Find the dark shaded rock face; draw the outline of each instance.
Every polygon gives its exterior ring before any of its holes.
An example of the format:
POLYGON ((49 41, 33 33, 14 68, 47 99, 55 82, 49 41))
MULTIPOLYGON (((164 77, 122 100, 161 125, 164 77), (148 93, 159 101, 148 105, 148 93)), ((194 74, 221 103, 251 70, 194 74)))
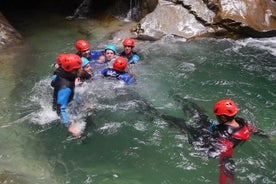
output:
MULTIPOLYGON (((182 0, 118 0, 114 1, 110 0, 50 0, 37 2, 37 0, 1 0, 1 11, 8 19, 9 10, 27 11, 31 9, 39 9, 57 12, 70 19, 91 17, 96 18, 100 18, 107 15, 126 17, 128 13, 132 8, 135 13, 131 19, 140 22, 143 32, 136 34, 137 38, 148 38, 152 40, 156 40, 168 35, 189 39, 197 37, 204 37, 208 36, 215 37, 230 37, 234 38, 249 37, 267 37, 276 36, 276 0, 182 0), (82 5, 86 7, 85 11, 77 12, 76 9, 82 5)), ((0 47, 21 43, 22 39, 21 35, 11 26, 2 14, 0 14, 0 47)))
POLYGON ((0 12, 0 48, 16 45, 22 42, 23 38, 22 37, 10 24, 0 12))
POLYGON ((101 21, 103 17, 114 16, 126 17, 128 12, 132 8, 131 5, 134 6, 140 5, 137 11, 140 13, 135 15, 135 21, 139 21, 143 17, 150 12, 154 10, 158 2, 158 0, 98 0, 49 0, 45 1, 29 0, 1 0, 0 8, 0 48, 20 43, 22 40, 21 36, 11 25, 8 21, 13 16, 11 12, 15 13, 18 12, 25 12, 33 10, 37 10, 53 12, 63 15, 69 19, 73 19, 86 18, 90 17, 93 18, 99 18, 101 21), (82 6, 86 7, 80 12, 76 11, 82 6))

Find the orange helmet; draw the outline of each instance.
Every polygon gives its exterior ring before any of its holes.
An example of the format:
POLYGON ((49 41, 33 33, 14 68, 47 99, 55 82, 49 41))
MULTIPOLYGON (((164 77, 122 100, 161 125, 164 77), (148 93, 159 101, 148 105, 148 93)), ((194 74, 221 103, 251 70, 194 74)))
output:
POLYGON ((61 65, 65 58, 66 58, 66 54, 59 54, 57 57, 57 64, 60 65, 61 65))
POLYGON ((121 57, 117 57, 114 62, 113 67, 113 69, 120 72, 124 72, 127 66, 127 60, 125 58, 121 57))
POLYGON ((214 110, 214 114, 218 116, 220 115, 233 116, 238 112, 238 109, 236 105, 232 100, 228 99, 224 99, 219 101, 214 105, 213 110, 214 110))
POLYGON ((124 47, 125 46, 128 46, 135 47, 135 43, 133 39, 131 38, 125 38, 122 43, 124 47))
POLYGON ((82 64, 82 60, 81 59, 78 55, 74 54, 68 54, 64 57, 66 58, 64 59, 61 66, 63 70, 67 71, 65 72, 70 72, 74 70, 74 69, 78 69, 81 68, 82 64))
POLYGON ((89 43, 85 40, 78 40, 76 43, 76 47, 77 51, 81 52, 87 50, 91 49, 90 48, 90 47, 89 43))

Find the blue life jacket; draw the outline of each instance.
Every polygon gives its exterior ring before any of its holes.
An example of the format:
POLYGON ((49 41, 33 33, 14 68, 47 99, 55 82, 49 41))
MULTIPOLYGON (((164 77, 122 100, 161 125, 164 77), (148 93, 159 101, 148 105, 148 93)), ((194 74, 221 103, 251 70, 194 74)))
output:
POLYGON ((134 64, 139 63, 137 62, 141 59, 140 58, 136 52, 132 52, 130 56, 126 55, 125 52, 123 52, 119 55, 127 59, 128 60, 128 64, 134 64))
POLYGON ((101 71, 101 73, 102 75, 111 79, 115 79, 123 81, 126 85, 127 85, 131 84, 135 82, 135 78, 132 76, 131 76, 126 72, 119 72, 113 69, 109 68, 106 68, 101 71))

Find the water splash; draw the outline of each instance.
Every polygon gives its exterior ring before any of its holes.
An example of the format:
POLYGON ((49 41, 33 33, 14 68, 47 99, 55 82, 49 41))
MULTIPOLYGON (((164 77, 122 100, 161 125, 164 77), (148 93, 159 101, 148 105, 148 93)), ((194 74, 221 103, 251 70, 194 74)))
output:
POLYGON ((261 38, 257 39, 253 38, 249 38, 241 40, 236 41, 237 46, 234 48, 238 50, 244 47, 254 47, 268 52, 274 56, 276 56, 276 37, 271 37, 273 38, 261 38))

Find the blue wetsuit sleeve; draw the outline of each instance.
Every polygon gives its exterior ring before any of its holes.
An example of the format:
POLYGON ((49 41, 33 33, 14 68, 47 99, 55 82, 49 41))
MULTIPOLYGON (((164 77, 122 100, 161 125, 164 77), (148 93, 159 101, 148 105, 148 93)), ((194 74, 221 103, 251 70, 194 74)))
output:
POLYGON ((107 71, 110 69, 106 68, 102 70, 101 73, 104 77, 105 75, 106 77, 107 71))
POLYGON ((54 81, 56 80, 57 76, 58 75, 54 74, 51 76, 51 80, 54 81))
POLYGON ((128 64, 134 64, 138 63, 138 62, 140 59, 141 58, 137 55, 136 54, 132 55, 132 57, 128 60, 128 64))
POLYGON ((217 123, 212 121, 210 126, 208 128, 209 131, 212 132, 214 131, 215 127, 217 124, 217 123))
POLYGON ((90 54, 89 60, 92 61, 98 60, 101 55, 103 55, 103 51, 91 51, 90 54))
POLYGON ((130 76, 130 75, 126 73, 124 74, 120 74, 122 75, 118 76, 118 79, 124 81, 125 84, 127 85, 131 84, 135 82, 135 78, 130 76))
POLYGON ((70 88, 65 88, 63 89, 62 89, 58 91, 57 100, 57 104, 59 104, 61 106, 60 109, 61 114, 62 122, 65 126, 69 126, 70 124, 69 118, 66 112, 66 108, 69 101, 70 96, 72 91, 71 90, 70 88))

